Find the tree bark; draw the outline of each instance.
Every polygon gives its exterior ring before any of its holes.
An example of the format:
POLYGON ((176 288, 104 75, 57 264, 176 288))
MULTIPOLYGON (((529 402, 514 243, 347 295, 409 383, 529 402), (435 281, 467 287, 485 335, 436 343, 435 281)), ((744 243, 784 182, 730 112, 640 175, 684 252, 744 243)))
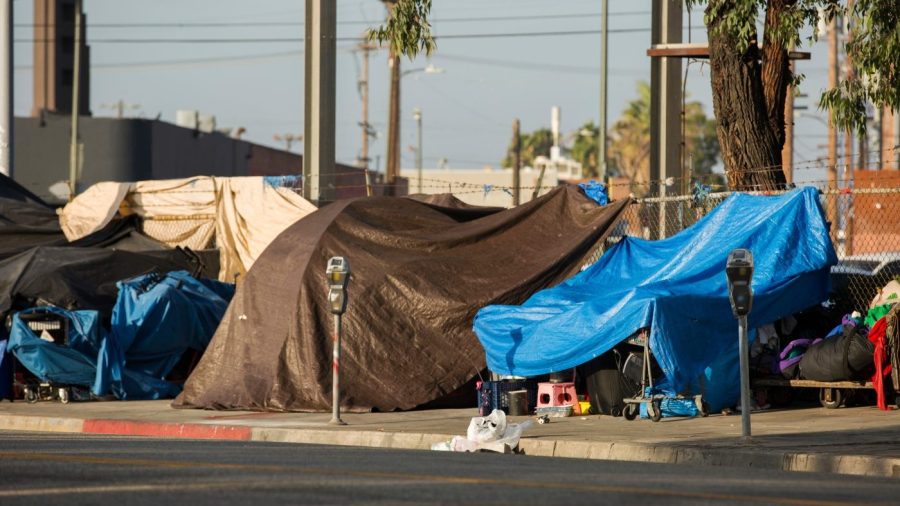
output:
POLYGON ((779 17, 784 15, 794 4, 795 0, 769 0, 765 21, 765 28, 762 52, 762 81, 770 127, 779 143, 783 147, 785 140, 785 105, 786 95, 792 76, 790 67, 789 54, 786 48, 786 41, 779 37, 775 31, 774 27, 779 17))
MULTIPOLYGON (((708 26, 712 92, 714 109, 717 122, 717 133, 729 188, 736 190, 774 190, 784 188, 786 181, 781 165, 781 150, 783 143, 783 119, 784 89, 780 93, 780 119, 781 140, 776 134, 769 113, 769 104, 763 84, 763 71, 755 32, 746 50, 740 53, 737 37, 720 28, 725 21, 724 13, 732 9, 734 1, 730 0, 712 0, 707 9, 708 14, 714 4, 720 7, 720 14, 711 19, 708 26)), ((777 55, 773 55, 769 65, 772 70, 777 62, 777 55)), ((773 104, 778 101, 779 94, 773 89, 773 104)))

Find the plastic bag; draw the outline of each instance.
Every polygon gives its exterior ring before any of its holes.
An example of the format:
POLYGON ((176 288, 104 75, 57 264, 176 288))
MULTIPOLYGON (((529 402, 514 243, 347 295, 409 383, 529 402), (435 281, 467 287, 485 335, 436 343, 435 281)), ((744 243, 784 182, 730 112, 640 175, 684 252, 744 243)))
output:
POLYGON ((432 450, 441 451, 472 452, 484 450, 499 452, 508 451, 516 448, 524 430, 531 426, 532 422, 528 420, 518 424, 507 423, 505 412, 498 410, 493 410, 491 414, 485 417, 474 417, 470 422, 466 437, 454 436, 450 442, 442 442, 432 445, 432 450))
POLYGON ((467 439, 474 442, 478 443, 495 441, 503 437, 508 428, 505 412, 495 409, 487 417, 475 417, 471 419, 467 432, 467 439))

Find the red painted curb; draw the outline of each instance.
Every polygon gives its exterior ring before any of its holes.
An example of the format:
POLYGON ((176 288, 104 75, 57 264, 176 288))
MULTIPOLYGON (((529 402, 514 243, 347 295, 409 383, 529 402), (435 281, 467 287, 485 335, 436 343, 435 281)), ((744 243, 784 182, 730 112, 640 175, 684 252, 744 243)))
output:
POLYGON ((145 436, 171 438, 213 439, 222 440, 251 440, 252 428, 246 427, 176 423, 164 423, 118 420, 89 419, 84 421, 82 432, 86 433, 116 435, 145 436))

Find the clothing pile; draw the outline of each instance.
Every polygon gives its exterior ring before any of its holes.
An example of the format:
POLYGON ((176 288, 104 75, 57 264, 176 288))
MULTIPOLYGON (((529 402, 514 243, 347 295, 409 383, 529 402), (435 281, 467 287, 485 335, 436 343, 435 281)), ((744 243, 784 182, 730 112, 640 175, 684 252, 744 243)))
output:
MULTIPOLYGON (((841 323, 823 334, 812 325, 797 324, 795 318, 786 318, 774 324, 757 329, 758 337, 751 350, 758 375, 782 376, 787 379, 800 379, 826 382, 847 381, 872 381, 880 409, 887 409, 886 384, 896 392, 900 392, 900 325, 897 320, 900 309, 900 283, 891 280, 872 300, 865 315, 855 312, 841 317, 841 323)), ((820 322, 828 318, 820 309, 811 311, 820 322)))

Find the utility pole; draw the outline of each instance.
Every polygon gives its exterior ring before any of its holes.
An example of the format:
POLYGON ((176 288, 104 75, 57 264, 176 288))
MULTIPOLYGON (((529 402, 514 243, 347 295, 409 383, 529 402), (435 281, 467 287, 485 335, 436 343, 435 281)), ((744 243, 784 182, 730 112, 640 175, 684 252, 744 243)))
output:
POLYGON ((76 196, 78 175, 80 164, 80 155, 81 148, 78 131, 79 123, 79 112, 80 58, 81 48, 82 0, 75 0, 75 32, 72 95, 71 129, 70 152, 69 181, 69 200, 71 201, 76 196))
MULTIPOLYGON (((679 123, 681 111, 681 71, 682 65, 680 57, 651 57, 651 84, 650 137, 651 141, 650 162, 650 180, 657 185, 659 197, 665 197, 666 189, 666 180, 671 177, 678 178, 682 176, 679 158, 681 132, 679 123)), ((683 3, 679 0, 652 0, 652 16, 651 41, 652 45, 682 42, 683 3)), ((666 237, 666 206, 661 203, 659 207, 659 238, 666 237)))
POLYGON ((357 166, 363 168, 368 168, 369 162, 368 151, 371 128, 368 118, 369 86, 369 53, 376 47, 364 39, 359 45, 358 49, 362 54, 362 70, 358 85, 361 101, 361 121, 360 125, 362 130, 360 155, 357 161, 357 166))
POLYGON ((102 109, 111 110, 115 111, 117 119, 123 119, 125 116, 125 110, 128 109, 132 110, 136 110, 140 108, 140 104, 134 104, 126 103, 121 98, 115 102, 111 104, 102 103, 99 107, 102 109))
MULTIPOLYGON (((830 21, 828 29, 828 46, 829 50, 828 63, 828 89, 835 89, 838 84, 838 27, 837 16, 830 21)), ((838 190, 837 179, 837 132, 831 114, 828 114, 828 186, 830 190, 838 190)), ((826 213, 827 219, 830 224, 830 237, 833 244, 839 247, 837 231, 839 226, 838 219, 838 199, 835 195, 826 205, 826 213)), ((844 255, 842 247, 838 254, 844 255)))
POLYGON ((9 177, 13 177, 13 156, 14 140, 13 136, 14 118, 13 79, 13 53, 12 49, 13 21, 13 0, 0 0, 0 70, 4 74, 0 86, 0 173, 9 177))
POLYGON ((423 162, 422 143, 422 112, 420 108, 415 108, 413 111, 413 116, 417 124, 417 138, 416 161, 418 183, 417 184, 417 189, 418 193, 422 193, 423 162))
MULTIPOLYGON (((390 81, 389 110, 387 144, 386 178, 387 182, 386 195, 396 195, 396 181, 399 174, 400 134, 400 60, 399 55, 391 51, 389 55, 390 81)), ((384 0, 390 17, 397 0, 384 0)))
POLYGON ((516 118, 513 123, 513 138, 514 154, 512 171, 513 169, 513 205, 517 207, 520 203, 521 180, 520 178, 521 164, 521 147, 520 122, 518 118, 516 118))
POLYGON ((336 60, 336 6, 334 0, 306 0, 305 23, 305 112, 304 125, 303 192, 305 198, 320 205, 336 199, 335 176, 335 112, 336 60))
MULTIPOLYGON (((845 170, 844 178, 845 180, 845 187, 851 188, 855 179, 854 174, 856 167, 854 164, 860 163, 854 160, 853 144, 854 138, 852 131, 848 128, 844 132, 845 148, 844 152, 845 170)), ((853 255, 854 231, 854 216, 853 195, 850 194, 847 204, 844 234, 844 253, 847 255, 853 255)), ((855 77, 849 54, 845 54, 845 62, 846 71, 845 78, 848 82, 854 80, 855 77)), ((851 18, 846 19, 845 47, 852 41, 852 28, 850 25, 851 18)), ((854 0, 848 0, 847 12, 852 12, 854 0)))
POLYGON ((274 134, 272 139, 278 142, 285 142, 285 151, 291 151, 292 147, 294 141, 301 141, 305 137, 301 134, 296 134, 286 133, 284 134, 274 134))
MULTIPOLYGON (((829 89, 835 89, 838 84, 838 51, 837 18, 831 20, 828 30, 829 59, 828 68, 828 85, 829 89)), ((830 113, 828 119, 828 183, 830 189, 837 189, 837 132, 834 126, 830 113)), ((833 232, 837 225, 833 218, 836 217, 836 209, 828 209, 835 213, 830 220, 833 224, 832 228, 833 232)))
POLYGON ((608 69, 607 65, 608 55, 608 0, 602 0, 601 37, 602 42, 600 71, 601 75, 600 88, 600 113, 598 129, 599 133, 598 142, 598 178, 605 183, 607 176, 607 109, 608 69))

